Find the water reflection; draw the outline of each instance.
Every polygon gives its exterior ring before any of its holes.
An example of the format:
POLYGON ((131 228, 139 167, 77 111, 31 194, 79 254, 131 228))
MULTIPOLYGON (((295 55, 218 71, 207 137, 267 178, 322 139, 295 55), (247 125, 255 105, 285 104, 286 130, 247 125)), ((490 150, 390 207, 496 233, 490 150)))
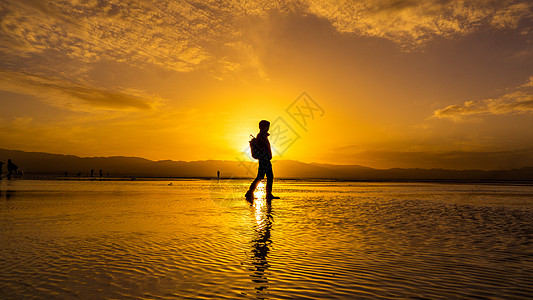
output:
POLYGON ((257 199, 262 199, 266 198, 266 188, 262 181, 257 185, 255 192, 254 190, 254 198, 257 199))
POLYGON ((5 197, 6 200, 10 200, 13 195, 14 197, 15 191, 13 190, 6 190, 5 193, 1 190, 0 191, 0 199, 5 197))
POLYGON ((250 255, 251 264, 249 268, 253 284, 256 291, 256 295, 257 299, 268 299, 268 273, 267 271, 270 266, 267 259, 272 242, 271 237, 271 231, 273 220, 271 213, 271 203, 262 197, 254 201, 253 208, 255 220, 254 229, 254 234, 251 245, 251 257, 250 255))

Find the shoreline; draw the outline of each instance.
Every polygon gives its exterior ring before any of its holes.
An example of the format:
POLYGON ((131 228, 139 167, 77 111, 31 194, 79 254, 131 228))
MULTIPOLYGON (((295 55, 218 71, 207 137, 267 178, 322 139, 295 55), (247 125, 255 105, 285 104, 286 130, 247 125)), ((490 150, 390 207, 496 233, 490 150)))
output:
MULTIPOLYGON (((289 178, 279 177, 274 180, 301 182, 350 182, 373 183, 431 183, 454 184, 490 184, 513 185, 533 185, 533 180, 519 180, 477 179, 413 179, 391 178, 368 178, 354 179, 332 178, 289 178)), ((161 177, 139 176, 126 176, 104 177, 92 177, 60 176, 44 174, 26 174, 22 177, 9 179, 2 177, 0 181, 37 180, 64 181, 180 181, 203 180, 217 181, 240 180, 253 180, 253 177, 222 177, 218 179, 215 177, 161 177)))

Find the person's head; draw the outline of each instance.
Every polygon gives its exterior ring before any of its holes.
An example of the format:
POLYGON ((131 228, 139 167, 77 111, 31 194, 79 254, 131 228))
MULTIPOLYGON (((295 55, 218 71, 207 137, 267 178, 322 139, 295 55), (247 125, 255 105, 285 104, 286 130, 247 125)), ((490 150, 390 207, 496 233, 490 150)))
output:
POLYGON ((270 122, 266 120, 261 120, 259 123, 259 128, 261 132, 266 132, 268 131, 270 126, 270 122))

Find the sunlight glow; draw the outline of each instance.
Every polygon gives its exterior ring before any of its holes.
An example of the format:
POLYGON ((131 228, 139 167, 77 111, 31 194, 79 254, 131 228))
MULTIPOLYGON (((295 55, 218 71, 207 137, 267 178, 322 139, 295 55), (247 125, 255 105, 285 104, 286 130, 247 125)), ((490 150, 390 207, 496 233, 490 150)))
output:
POLYGON ((257 187, 254 193, 254 198, 257 199, 265 199, 266 197, 266 189, 264 183, 261 181, 257 186, 257 187))

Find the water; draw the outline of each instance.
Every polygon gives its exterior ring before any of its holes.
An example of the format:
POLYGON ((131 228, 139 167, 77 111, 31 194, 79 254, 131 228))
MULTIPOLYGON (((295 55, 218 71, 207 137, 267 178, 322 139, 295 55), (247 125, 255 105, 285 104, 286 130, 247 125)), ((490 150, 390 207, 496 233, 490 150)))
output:
POLYGON ((533 186, 515 185, 305 182, 295 181, 276 181, 274 191, 282 198, 269 204, 262 198, 251 206, 242 198, 249 181, 203 180, 164 181, 3 181, 0 186, 0 298, 5 299, 35 298, 82 299, 137 298, 150 299, 256 299, 447 298, 490 298, 523 299, 533 298, 533 186))

